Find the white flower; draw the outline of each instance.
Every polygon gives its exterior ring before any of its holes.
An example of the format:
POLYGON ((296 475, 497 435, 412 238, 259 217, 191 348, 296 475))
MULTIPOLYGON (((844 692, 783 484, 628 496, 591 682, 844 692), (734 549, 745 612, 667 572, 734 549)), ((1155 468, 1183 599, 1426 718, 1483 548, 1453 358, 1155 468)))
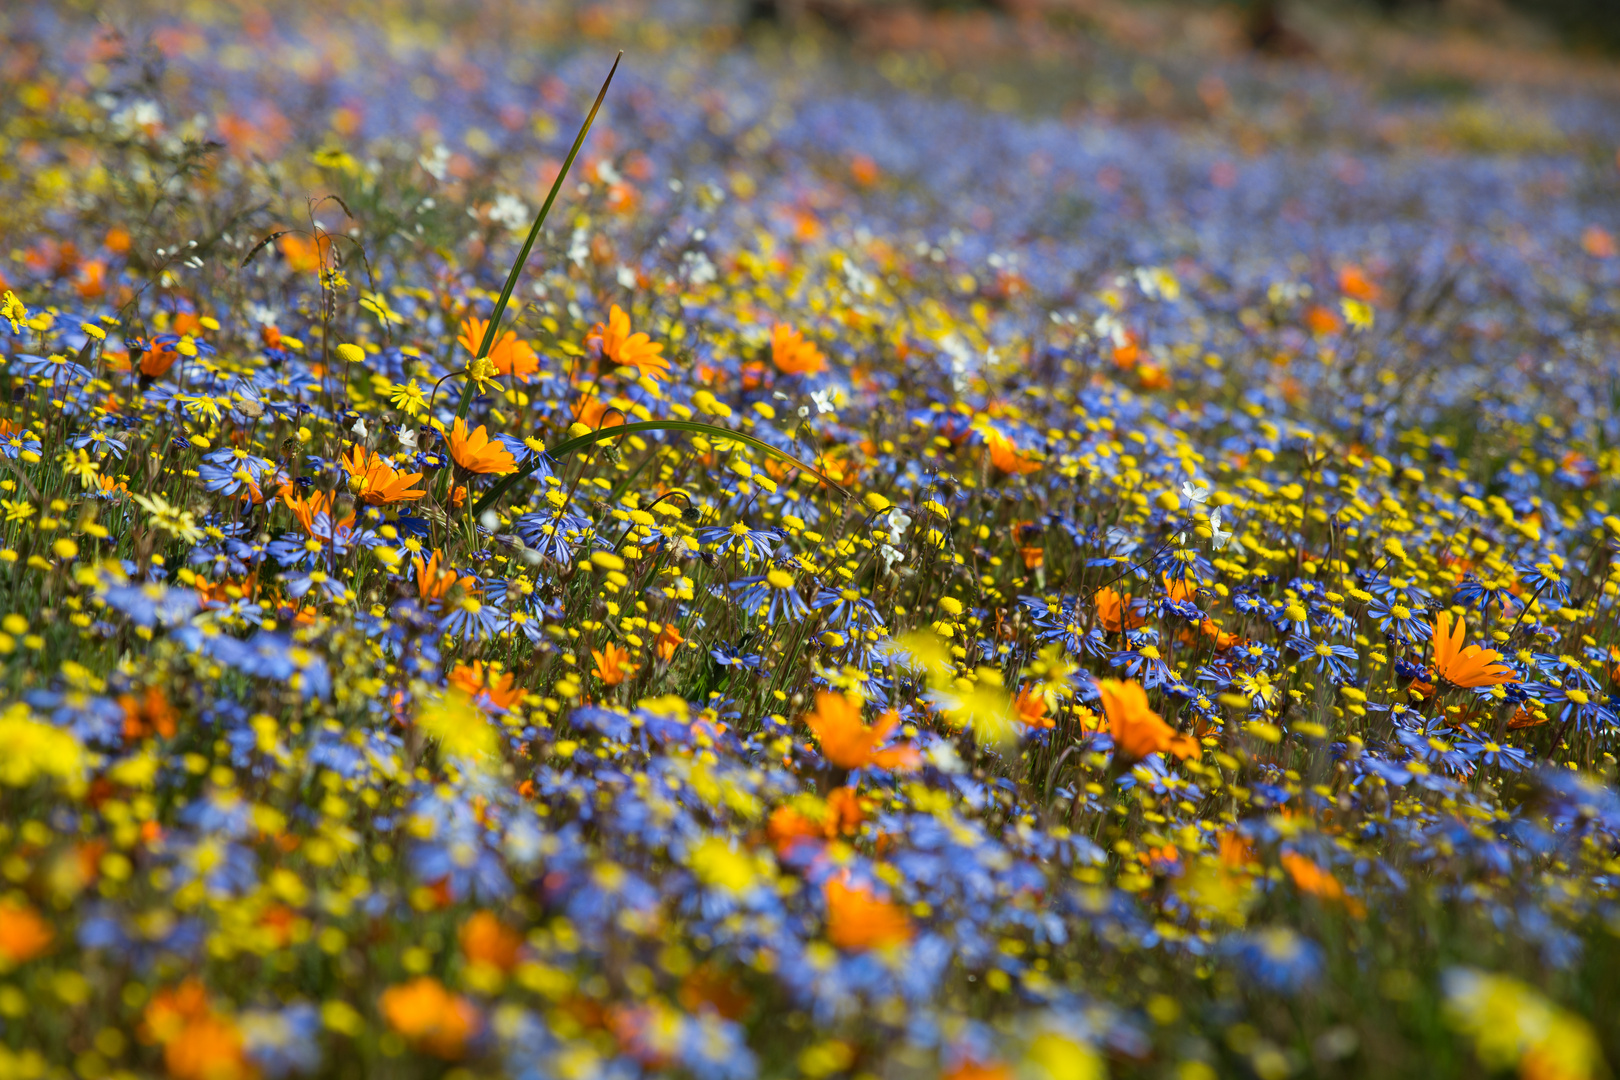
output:
POLYGON ((1127 341, 1125 325, 1116 317, 1111 314, 1105 313, 1097 317, 1093 325, 1093 330, 1097 337, 1109 339, 1115 347, 1122 347, 1127 341))
POLYGON ((418 436, 415 428, 407 426, 401 428, 398 434, 398 440, 401 445, 406 451, 413 452, 417 449, 417 442, 418 436))
POLYGON ((884 573, 890 572, 894 564, 904 560, 904 554, 896 548, 886 543, 880 549, 879 553, 884 563, 884 573))
POLYGON ((887 528, 891 536, 897 540, 903 537, 906 531, 912 523, 913 519, 898 507, 890 510, 887 516, 887 528))
POLYGON ((682 255, 682 269, 693 285, 703 285, 718 279, 718 270, 702 250, 689 250, 682 255))
POLYGON ((436 180, 442 181, 446 175, 451 155, 447 147, 441 143, 435 147, 430 155, 424 155, 419 158, 419 165, 436 180))
POLYGON ((363 440, 369 437, 369 433, 364 418, 358 418, 350 430, 354 435, 363 440))
POLYGON ((528 817, 516 815, 513 820, 504 830, 504 843, 506 855, 511 861, 520 866, 531 866, 537 863, 543 853, 546 838, 536 823, 528 817))
POLYGON ((1223 531, 1221 527, 1222 521, 1222 512, 1218 508, 1210 516, 1209 521, 1212 537, 1212 542, 1215 550, 1222 550, 1233 535, 1230 531, 1223 531))
POLYGON ((1196 485, 1189 481, 1184 481, 1181 486, 1181 498, 1189 511, 1206 502, 1211 493, 1211 489, 1201 484, 1196 485))
POLYGON ((490 220, 503 225, 513 230, 519 230, 530 224, 530 210, 522 200, 510 194, 504 193, 497 197, 488 214, 490 220))
POLYGON ((951 740, 941 738, 935 741, 924 753, 925 760, 943 773, 953 774, 964 772, 965 767, 951 740))
POLYGON ((112 116, 111 121, 116 131, 121 135, 127 137, 137 133, 152 134, 162 125, 162 110, 156 102, 148 100, 140 100, 130 104, 112 116))

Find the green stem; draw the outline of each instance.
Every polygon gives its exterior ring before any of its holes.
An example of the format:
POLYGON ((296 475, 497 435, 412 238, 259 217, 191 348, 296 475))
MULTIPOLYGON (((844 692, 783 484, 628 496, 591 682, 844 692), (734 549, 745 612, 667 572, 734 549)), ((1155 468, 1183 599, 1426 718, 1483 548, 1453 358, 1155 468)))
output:
MULTIPOLYGON (((493 346, 501 319, 512 295, 518 278, 538 238, 540 231, 583 144, 605 97, 623 54, 622 49, 618 54, 564 162, 561 167, 516 259, 513 264, 485 331, 476 359, 486 358, 493 346)), ((456 414, 459 419, 466 416, 473 394, 473 386, 469 381, 456 414)))

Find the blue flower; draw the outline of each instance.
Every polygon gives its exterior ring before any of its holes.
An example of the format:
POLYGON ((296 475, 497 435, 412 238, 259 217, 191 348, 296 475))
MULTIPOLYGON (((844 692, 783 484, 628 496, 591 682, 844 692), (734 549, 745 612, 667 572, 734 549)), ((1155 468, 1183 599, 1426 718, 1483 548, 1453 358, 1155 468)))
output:
POLYGON ((1247 976, 1266 989, 1287 994, 1297 993, 1315 983, 1323 972, 1323 955, 1320 946, 1289 928, 1273 927, 1228 937, 1223 943, 1223 950, 1236 961, 1247 976))

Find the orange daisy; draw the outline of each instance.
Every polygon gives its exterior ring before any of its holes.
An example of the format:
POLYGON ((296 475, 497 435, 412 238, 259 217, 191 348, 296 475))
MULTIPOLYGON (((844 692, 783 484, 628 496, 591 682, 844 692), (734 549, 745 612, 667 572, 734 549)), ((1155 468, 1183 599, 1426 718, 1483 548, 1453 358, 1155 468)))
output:
MULTIPOLYGON (((508 330, 498 341, 493 344, 487 357, 501 376, 513 376, 525 383, 538 371, 539 357, 528 344, 518 339, 515 331, 508 330)), ((472 316, 461 322, 461 333, 458 340, 475 357, 489 326, 487 321, 472 316)))
POLYGON ((441 567, 441 554, 435 551, 425 562, 420 556, 414 557, 413 562, 418 585, 419 597, 425 605, 442 599, 461 577, 454 571, 441 567))
POLYGON ((824 890, 827 907, 827 937, 836 946, 847 951, 864 951, 902 945, 911 940, 914 930, 904 909, 897 904, 878 898, 870 889, 850 885, 836 878, 827 880, 824 890))
POLYGON ((868 726, 862 721, 860 701, 837 693, 817 692, 815 709, 803 718, 821 744, 823 755, 837 767, 852 769, 874 766, 883 769, 907 769, 916 767, 921 758, 914 747, 907 745, 880 750, 875 749, 899 723, 899 715, 892 710, 882 715, 874 726, 868 726))
POLYGON ((667 663, 672 660, 678 648, 685 640, 678 628, 672 623, 665 623, 660 631, 654 644, 654 650, 660 661, 667 663))
POLYGON ((632 333, 629 317, 618 305, 612 305, 607 325, 598 323, 585 338, 586 347, 596 346, 603 357, 617 365, 636 368, 640 376, 656 379, 667 376, 670 366, 668 360, 662 356, 663 344, 652 342, 649 335, 642 332, 632 333))
POLYGON ((772 361, 779 371, 789 375, 808 375, 819 374, 827 369, 826 358, 813 343, 805 340, 802 333, 785 324, 778 324, 773 327, 771 341, 772 361))
POLYGON ((390 987, 380 995, 379 1010, 388 1025, 415 1047, 444 1059, 453 1060, 462 1056, 467 1042, 480 1030, 482 1023, 478 1011, 468 1000, 452 993, 431 976, 422 976, 404 984, 390 987))
POLYGON ((0 904, 0 956, 10 965, 17 965, 32 959, 44 952, 54 938, 54 932, 50 924, 29 906, 12 900, 0 904))
POLYGON ((640 666, 629 663, 631 655, 628 649, 609 643, 601 650, 592 650, 592 656, 596 664, 595 672, 606 686, 617 686, 636 673, 640 666))
POLYGON ((302 496, 290 485, 284 485, 278 493, 305 532, 312 537, 315 532, 314 519, 323 514, 332 520, 336 530, 350 527, 355 519, 353 512, 341 520, 334 519, 333 511, 335 500, 332 494, 321 490, 311 490, 307 496, 302 496))
POLYGON ((483 661, 473 661, 470 665, 460 664, 450 674, 448 680, 450 685, 463 691, 475 701, 486 702, 502 709, 509 710, 523 699, 523 689, 516 685, 513 675, 483 661))
POLYGON ((423 490, 414 490, 413 486, 423 478, 422 473, 404 473, 393 468, 386 459, 356 444, 347 455, 339 459, 352 478, 358 478, 361 484, 355 494, 361 501, 371 505, 387 505, 398 502, 421 499, 427 493, 423 490))
POLYGON ((1046 714, 1046 704, 1044 695, 1035 686, 1029 686, 1020 690, 1014 701, 1015 714, 1020 723, 1030 730, 1040 730, 1049 729, 1055 726, 1054 719, 1046 714))
POLYGON ((1463 620, 1457 619, 1453 629, 1451 612, 1439 611, 1433 625, 1434 656, 1432 667, 1437 677, 1463 688, 1489 686, 1518 681, 1513 671, 1500 663, 1502 657, 1498 651, 1482 649, 1479 645, 1462 646, 1467 629, 1463 620))
POLYGON ((1094 594, 1099 618, 1105 630, 1116 633, 1124 629, 1135 629, 1145 624, 1147 620, 1132 609, 1132 598, 1129 594, 1121 595, 1111 588, 1105 587, 1094 594))
POLYGON ((447 439, 451 457, 461 468, 470 473, 504 475, 517 471, 517 461, 503 444, 489 435, 482 424, 469 434, 466 422, 457 417, 447 439))
POLYGON ((1000 471, 1009 475, 1021 475, 1037 471, 1040 467, 1040 462, 1022 454, 1010 438, 992 428, 986 430, 986 441, 990 451, 991 464, 1000 471))
POLYGON ((1179 735, 1150 707, 1143 687, 1137 682, 1106 679, 1098 682, 1102 708, 1117 752, 1131 759, 1141 759, 1157 752, 1169 752, 1182 759, 1198 754, 1198 742, 1190 736, 1179 735))

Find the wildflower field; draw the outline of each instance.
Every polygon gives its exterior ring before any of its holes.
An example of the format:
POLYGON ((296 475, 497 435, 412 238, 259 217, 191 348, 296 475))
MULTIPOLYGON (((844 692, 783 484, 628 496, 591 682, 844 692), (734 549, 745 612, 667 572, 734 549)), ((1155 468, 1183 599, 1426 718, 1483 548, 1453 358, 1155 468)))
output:
POLYGON ((1240 54, 1153 66, 1118 43, 1087 53, 1085 105, 961 66, 928 35, 1014 25, 945 11, 893 17, 917 48, 742 28, 730 5, 668 3, 22 3, 0 12, 0 1079, 340 1077, 1042 1080, 1486 1076, 1595 1080, 1620 1065, 1620 95, 1603 73, 1508 96, 1388 93, 1337 68, 1240 54))

